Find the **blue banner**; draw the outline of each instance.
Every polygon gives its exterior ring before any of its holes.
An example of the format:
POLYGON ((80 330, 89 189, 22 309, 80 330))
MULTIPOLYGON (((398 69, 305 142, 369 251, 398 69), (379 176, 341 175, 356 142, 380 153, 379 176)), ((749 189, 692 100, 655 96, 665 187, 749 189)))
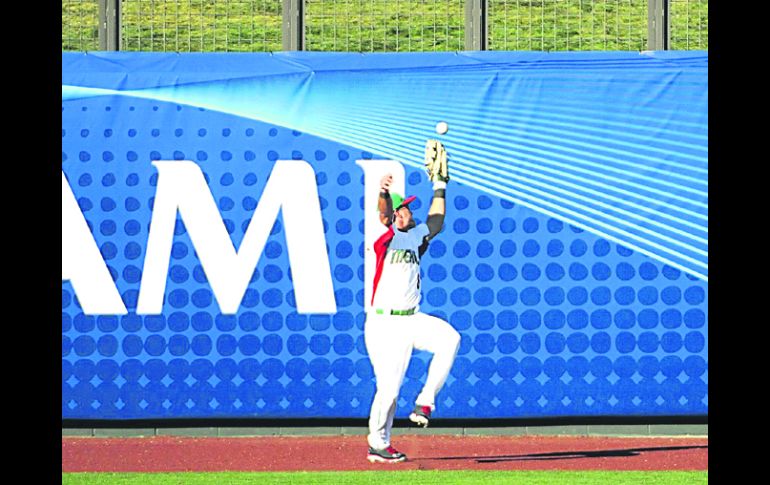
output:
MULTIPOLYGON (((379 176, 392 171, 399 193, 418 196, 412 207, 419 222, 426 218, 432 190, 422 165, 425 141, 438 138, 448 150, 450 177, 445 228, 431 243, 422 261, 422 311, 446 319, 463 337, 457 359, 436 403, 436 418, 530 418, 568 416, 706 415, 708 410, 708 53, 672 52, 538 53, 487 52, 383 54, 292 53, 218 54, 62 53, 62 417, 66 419, 367 417, 376 386, 362 336, 373 273, 371 244, 384 230, 375 211, 379 176), (434 131, 440 120, 449 124, 446 135, 434 131)), ((414 352, 398 404, 397 417, 407 416, 423 383, 430 353, 414 352)))

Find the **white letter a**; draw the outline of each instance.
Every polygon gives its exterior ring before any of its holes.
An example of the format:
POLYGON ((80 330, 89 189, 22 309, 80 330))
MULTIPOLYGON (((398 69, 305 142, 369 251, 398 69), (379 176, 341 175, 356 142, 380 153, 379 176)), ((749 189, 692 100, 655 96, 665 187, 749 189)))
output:
POLYGON ((62 281, 70 280, 84 313, 89 314, 99 314, 120 315, 128 313, 89 229, 63 171, 61 181, 62 193, 62 281))

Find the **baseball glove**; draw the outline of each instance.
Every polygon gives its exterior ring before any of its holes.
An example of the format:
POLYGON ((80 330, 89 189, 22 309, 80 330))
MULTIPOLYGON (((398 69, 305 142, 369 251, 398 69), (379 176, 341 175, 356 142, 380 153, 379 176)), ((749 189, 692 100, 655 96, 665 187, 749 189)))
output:
POLYGON ((447 153, 442 143, 436 140, 431 139, 426 142, 425 153, 425 165, 428 176, 431 182, 446 182, 449 180, 447 159, 447 153))

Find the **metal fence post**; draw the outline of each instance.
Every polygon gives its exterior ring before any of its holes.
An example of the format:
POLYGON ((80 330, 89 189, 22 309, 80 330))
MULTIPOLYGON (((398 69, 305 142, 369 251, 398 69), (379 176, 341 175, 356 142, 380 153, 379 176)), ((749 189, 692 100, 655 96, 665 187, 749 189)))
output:
POLYGON ((305 49, 304 20, 304 0, 283 0, 282 47, 284 51, 301 51, 305 49))
POLYGON ((465 9, 465 50, 488 50, 488 20, 487 16, 488 8, 488 0, 466 0, 465 9))
POLYGON ((100 50, 105 51, 120 51, 120 0, 99 0, 99 24, 98 33, 100 50))
POLYGON ((668 50, 670 37, 669 10, 669 0, 648 0, 648 50, 668 50))

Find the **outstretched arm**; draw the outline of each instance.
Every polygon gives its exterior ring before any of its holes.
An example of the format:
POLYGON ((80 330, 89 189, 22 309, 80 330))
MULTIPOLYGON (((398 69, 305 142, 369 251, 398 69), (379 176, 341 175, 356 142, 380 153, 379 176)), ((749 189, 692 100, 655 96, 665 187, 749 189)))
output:
POLYGON ((425 164, 429 179, 433 184, 434 193, 429 210, 428 218, 426 222, 429 229, 429 233, 426 237, 426 241, 431 239, 437 235, 442 229, 446 211, 445 194, 446 187, 449 180, 448 167, 448 159, 446 151, 443 145, 438 140, 429 140, 426 142, 425 155, 425 164))
POLYGON ((445 192, 446 182, 436 182, 434 185, 434 192, 429 211, 426 223, 429 229, 429 234, 425 237, 429 240, 436 236, 441 230, 443 226, 446 211, 445 192), (443 185, 443 188, 436 188, 437 185, 443 185))
POLYGON ((380 220, 385 226, 389 227, 393 221, 393 211, 392 202, 389 191, 393 179, 391 174, 387 174, 381 179, 380 192, 378 203, 378 207, 380 220))

